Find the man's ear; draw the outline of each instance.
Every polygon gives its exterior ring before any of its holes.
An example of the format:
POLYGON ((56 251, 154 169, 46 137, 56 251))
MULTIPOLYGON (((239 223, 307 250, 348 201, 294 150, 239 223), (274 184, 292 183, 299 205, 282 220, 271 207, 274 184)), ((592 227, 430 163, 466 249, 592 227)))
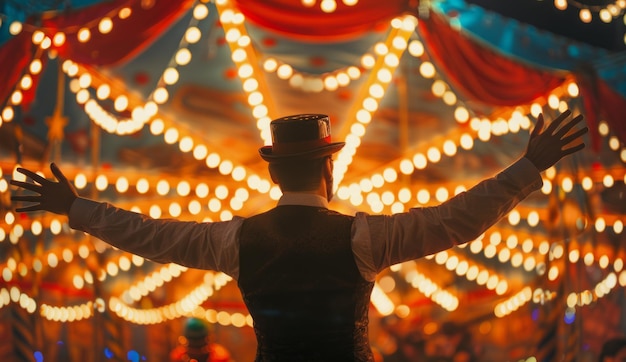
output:
POLYGON ((332 180, 333 175, 333 171, 334 167, 333 161, 331 157, 327 157, 325 161, 324 167, 325 177, 330 177, 332 180))
POLYGON ((326 188, 326 195, 329 202, 332 200, 333 196, 334 181, 333 174, 333 161, 331 157, 327 157, 324 164, 324 177, 326 188))
POLYGON ((279 184, 278 179, 277 179, 273 168, 270 163, 269 167, 268 165, 268 170, 270 174, 271 179, 273 183, 278 185, 279 184))

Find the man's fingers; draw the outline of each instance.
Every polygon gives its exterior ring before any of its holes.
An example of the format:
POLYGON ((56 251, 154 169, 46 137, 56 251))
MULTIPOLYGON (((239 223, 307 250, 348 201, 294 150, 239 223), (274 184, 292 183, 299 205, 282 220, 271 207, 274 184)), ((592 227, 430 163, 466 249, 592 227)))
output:
POLYGON ((583 143, 572 147, 562 150, 564 156, 574 153, 584 148, 585 146, 585 144, 583 143))
POLYGON ((36 184, 25 182, 14 180, 10 180, 10 184, 25 189, 36 192, 40 192, 41 186, 36 184))
POLYGON ((588 129, 587 127, 578 130, 574 133, 563 138, 562 137, 562 141, 564 144, 568 144, 573 141, 581 137, 586 133, 587 133, 588 129))
POLYGON ((36 182, 40 184, 42 184, 49 180, 47 180, 34 172, 24 168, 18 168, 15 170, 23 174, 32 179, 36 182))
POLYGON ((549 133, 549 134, 553 134, 554 132, 563 121, 564 120, 571 115, 571 110, 567 110, 562 113, 555 119, 551 122, 547 129, 549 133))
POLYGON ((561 127, 556 134, 559 138, 566 134, 574 127, 580 122, 584 119, 583 114, 579 114, 579 115, 572 119, 572 120, 561 127))
POLYGON ((55 163, 51 163, 50 168, 54 176, 55 176, 57 180, 62 182, 63 183, 68 183, 68 180, 55 163))
POLYGON ((42 210, 39 205, 35 205, 31 206, 19 208, 16 208, 16 211, 19 212, 24 212, 37 211, 42 210))
POLYGON ((543 114, 539 114, 537 122, 531 133, 531 138, 533 138, 540 134, 542 129, 543 129, 544 123, 544 121, 543 114))
POLYGON ((29 195, 17 195, 15 196, 11 196, 11 200, 13 201, 28 202, 40 202, 41 200, 41 196, 29 195))

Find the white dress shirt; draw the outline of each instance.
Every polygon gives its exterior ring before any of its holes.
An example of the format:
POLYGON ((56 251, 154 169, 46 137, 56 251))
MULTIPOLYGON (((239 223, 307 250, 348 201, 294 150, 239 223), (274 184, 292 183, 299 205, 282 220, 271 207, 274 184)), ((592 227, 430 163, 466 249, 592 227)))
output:
MULTIPOLYGON (((361 274, 367 281, 373 281, 378 273, 391 265, 433 254, 459 244, 474 240, 505 215, 531 193, 541 188, 542 180, 538 171, 529 160, 522 158, 496 176, 481 182, 467 191, 459 194, 438 206, 418 208, 413 208, 406 212, 389 215, 372 215, 362 212, 356 213, 352 228, 352 248, 355 260, 361 274)), ((167 219, 153 219, 148 216, 117 208, 112 205, 79 197, 72 205, 69 215, 69 223, 72 228, 86 232, 118 248, 158 262, 167 263, 171 262, 194 268, 221 271, 237 280, 239 273, 239 248, 238 233, 245 218, 236 216, 231 221, 215 222, 196 222, 167 219)), ((328 208, 328 203, 325 198, 308 193, 284 193, 277 205, 301 205, 328 208)))

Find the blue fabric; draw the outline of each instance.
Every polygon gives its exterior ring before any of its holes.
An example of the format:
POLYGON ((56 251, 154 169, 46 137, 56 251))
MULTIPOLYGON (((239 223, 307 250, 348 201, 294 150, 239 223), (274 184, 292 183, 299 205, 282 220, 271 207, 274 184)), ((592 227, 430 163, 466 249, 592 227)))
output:
POLYGON ((452 25, 459 27, 463 32, 477 41, 493 48, 504 55, 534 67, 546 70, 574 72, 578 70, 583 64, 591 65, 602 79, 622 95, 626 96, 626 53, 612 53, 605 49, 595 47, 553 34, 502 16, 475 5, 469 4, 462 0, 447 0, 434 2, 432 6, 435 11, 444 14, 455 14, 450 20, 452 25))

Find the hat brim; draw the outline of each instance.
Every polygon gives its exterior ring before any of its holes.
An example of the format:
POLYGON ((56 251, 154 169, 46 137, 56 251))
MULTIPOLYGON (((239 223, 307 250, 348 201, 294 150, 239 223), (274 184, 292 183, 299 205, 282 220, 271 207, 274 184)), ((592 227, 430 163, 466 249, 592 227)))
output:
POLYGON ((328 156, 339 151, 345 146, 345 142, 336 142, 304 152, 287 154, 274 154, 273 152, 272 146, 265 146, 259 149, 259 154, 264 160, 269 162, 286 161, 304 159, 314 159, 328 156))

